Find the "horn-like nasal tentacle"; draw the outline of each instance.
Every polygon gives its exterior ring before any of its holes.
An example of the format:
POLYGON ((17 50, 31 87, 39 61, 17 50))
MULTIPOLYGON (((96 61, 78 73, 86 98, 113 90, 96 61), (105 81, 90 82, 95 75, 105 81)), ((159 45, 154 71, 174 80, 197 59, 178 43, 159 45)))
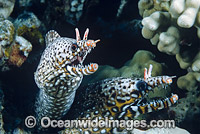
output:
POLYGON ((76 41, 80 41, 81 40, 80 35, 78 28, 75 28, 76 36, 76 41))
POLYGON ((84 34, 83 40, 87 40, 88 35, 89 31, 89 29, 87 28, 84 34))
POLYGON ((151 77, 152 68, 153 68, 152 64, 150 64, 149 67, 148 73, 148 77, 151 77))
POLYGON ((94 42, 96 43, 100 42, 100 39, 99 39, 94 42))

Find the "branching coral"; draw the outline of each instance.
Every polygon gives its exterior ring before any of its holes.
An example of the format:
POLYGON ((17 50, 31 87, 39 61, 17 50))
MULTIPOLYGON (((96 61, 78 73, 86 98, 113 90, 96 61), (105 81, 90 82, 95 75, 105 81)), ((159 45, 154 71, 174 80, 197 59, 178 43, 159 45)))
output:
POLYGON ((171 17, 169 13, 167 12, 163 12, 157 11, 153 13, 148 17, 145 17, 142 21, 142 23, 144 26, 142 30, 142 35, 147 39, 151 39, 152 44, 155 45, 157 44, 158 45, 158 49, 162 52, 163 52, 170 54, 174 54, 172 55, 179 53, 179 49, 180 49, 179 45, 180 41, 180 34, 178 29, 174 26, 169 26, 170 21, 171 17), (166 29, 166 32, 162 32, 165 31, 166 29), (165 28, 168 27, 170 28, 165 28))
POLYGON ((200 24, 199 22, 200 16, 197 14, 199 14, 200 0, 173 0, 171 3, 169 11, 173 18, 177 19, 177 24, 181 27, 185 28, 189 28, 193 26, 193 25, 198 26, 200 24))
POLYGON ((178 79, 178 85, 180 88, 189 90, 192 88, 198 87, 199 77, 199 61, 200 56, 199 52, 200 48, 198 44, 200 36, 199 31, 200 21, 200 14, 199 10, 200 4, 200 0, 170 0, 165 2, 161 1, 149 0, 140 0, 138 4, 140 12, 140 14, 144 17, 142 21, 143 26, 144 26, 142 30, 142 34, 146 39, 150 39, 152 44, 157 46, 159 51, 166 53, 170 55, 176 55, 176 58, 182 69, 187 69, 190 73, 178 79), (189 82, 188 80, 192 80, 195 82, 189 82), (188 85, 184 83, 188 81, 188 85), (197 34, 194 33, 197 32, 197 34))
POLYGON ((153 12, 158 11, 168 11, 169 9, 170 4, 170 0, 140 0, 138 3, 139 10, 139 14, 143 17, 146 17, 152 14, 153 12))

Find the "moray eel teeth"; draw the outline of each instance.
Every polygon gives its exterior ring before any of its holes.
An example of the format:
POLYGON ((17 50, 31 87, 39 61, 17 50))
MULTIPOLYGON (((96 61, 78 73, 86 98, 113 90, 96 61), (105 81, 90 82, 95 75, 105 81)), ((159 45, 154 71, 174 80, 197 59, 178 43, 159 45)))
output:
POLYGON ((84 65, 77 64, 79 65, 68 66, 66 67, 69 72, 71 75, 72 76, 74 77, 80 75, 89 75, 94 73, 98 68, 98 64, 94 63, 91 63, 91 64, 83 66, 84 65))

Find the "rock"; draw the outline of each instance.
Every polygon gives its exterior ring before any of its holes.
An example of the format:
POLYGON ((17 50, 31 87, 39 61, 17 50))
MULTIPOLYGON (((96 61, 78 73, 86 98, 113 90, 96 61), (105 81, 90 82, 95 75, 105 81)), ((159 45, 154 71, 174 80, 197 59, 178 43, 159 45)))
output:
POLYGON ((0 11, 0 17, 4 18, 5 19, 9 17, 13 10, 15 4, 15 0, 5 0, 7 1, 3 0, 0 0, 0 6, 1 4, 0 11))

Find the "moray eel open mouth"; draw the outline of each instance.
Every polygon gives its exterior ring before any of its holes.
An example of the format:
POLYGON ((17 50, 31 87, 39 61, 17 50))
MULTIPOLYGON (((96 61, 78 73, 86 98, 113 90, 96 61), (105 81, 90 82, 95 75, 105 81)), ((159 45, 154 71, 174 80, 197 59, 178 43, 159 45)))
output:
POLYGON ((86 52, 81 52, 77 55, 72 58, 71 63, 69 63, 66 65, 72 66, 76 66, 81 67, 85 66, 83 64, 83 62, 88 54, 91 52, 91 48, 85 51, 86 52))
POLYGON ((89 52, 85 52, 87 53, 81 54, 83 56, 79 56, 79 55, 74 57, 72 60, 73 61, 69 64, 67 64, 66 69, 70 72, 72 73, 69 73, 73 75, 71 76, 84 75, 88 75, 92 74, 97 71, 98 67, 98 64, 94 63, 91 63, 87 65, 83 65, 83 62, 86 57, 88 53, 89 52))
POLYGON ((76 56, 71 60, 73 61, 69 64, 67 65, 75 66, 80 64, 81 65, 82 65, 83 59, 84 58, 80 56, 76 56))
MULTIPOLYGON (((97 71, 98 67, 98 64, 94 63, 91 63, 87 65, 83 65, 83 61, 84 61, 86 57, 91 51, 93 49, 96 47, 96 43, 100 41, 101 40, 95 40, 97 41, 91 40, 89 40, 85 41, 85 40, 81 43, 84 45, 79 45, 80 48, 78 48, 80 52, 71 59, 71 63, 68 63, 66 67, 66 68, 71 75, 71 76, 84 75, 88 75, 92 74, 97 71)), ((78 42, 78 43, 82 41, 82 40, 78 42)))
POLYGON ((96 47, 96 43, 97 43, 101 40, 95 40, 97 41, 91 40, 87 40, 88 32, 89 34, 89 29, 86 29, 83 39, 83 40, 80 39, 80 35, 78 29, 74 29, 76 30, 76 42, 72 44, 71 49, 73 57, 69 60, 72 61, 66 65, 66 70, 72 75, 70 76, 85 75, 89 75, 95 72, 98 68, 98 64, 94 63, 91 63, 87 65, 83 65, 83 61, 84 61, 86 57, 91 51, 93 49, 96 47))

